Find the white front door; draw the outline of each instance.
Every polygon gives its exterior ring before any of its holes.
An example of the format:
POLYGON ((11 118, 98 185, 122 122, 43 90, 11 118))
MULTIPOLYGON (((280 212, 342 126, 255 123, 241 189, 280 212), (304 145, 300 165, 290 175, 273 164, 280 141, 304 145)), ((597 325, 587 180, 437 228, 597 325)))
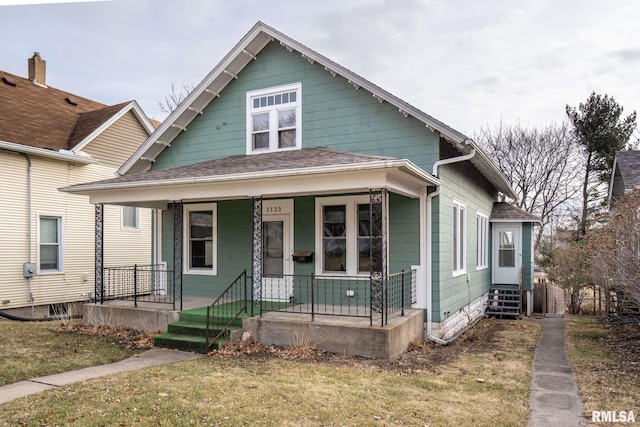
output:
POLYGON ((493 233, 492 237, 493 247, 493 284, 519 284, 522 262, 521 223, 493 223, 493 233))
POLYGON ((263 299, 270 301, 289 301, 293 294, 293 277, 293 264, 292 260, 293 246, 292 214, 293 204, 291 200, 284 200, 280 201, 263 201, 263 248, 262 252, 263 264, 263 299))

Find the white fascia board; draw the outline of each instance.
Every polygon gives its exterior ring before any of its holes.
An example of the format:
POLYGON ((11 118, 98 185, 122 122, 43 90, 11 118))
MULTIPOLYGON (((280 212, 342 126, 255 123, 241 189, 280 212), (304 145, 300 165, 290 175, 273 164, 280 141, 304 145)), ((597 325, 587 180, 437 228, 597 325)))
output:
POLYGON ((109 190, 125 190, 130 189, 164 187, 179 185, 198 184, 207 184, 220 182, 227 183, 235 181, 247 181, 274 178, 298 178, 304 176, 337 173, 341 172, 352 173, 360 171, 390 171, 396 169, 404 169, 408 173, 422 181, 427 185, 440 185, 440 181, 406 160, 381 160, 379 161, 343 165, 310 167, 301 169, 287 170, 264 171, 213 176, 179 178, 159 181, 144 181, 113 183, 96 183, 82 184, 65 187, 61 190, 72 193, 87 194, 94 191, 109 190))
POLYGON ((12 152, 28 154, 36 156, 48 158, 80 164, 97 164, 99 160, 74 154, 66 154, 72 152, 58 152, 46 149, 22 145, 4 141, 0 141, 0 150, 12 151, 12 152))
POLYGON ((612 169, 611 177, 610 179, 608 193, 608 199, 611 200, 616 175, 617 163, 618 156, 616 154, 614 157, 614 161, 612 169))
MULTIPOLYGON (((243 52, 249 43, 260 34, 261 30, 260 25, 256 24, 212 70, 185 98, 176 108, 161 124, 156 130, 126 162, 121 167, 117 172, 120 175, 125 175, 134 164, 138 161, 155 142, 163 136, 166 130, 171 128, 172 125, 186 114, 192 116, 185 122, 189 122, 200 114, 189 109, 195 100, 203 94, 206 90, 220 75, 225 74, 224 72, 235 58, 241 55, 247 56, 247 60, 243 67, 254 59, 243 52)), ((197 109, 202 110, 207 106, 205 105, 199 105, 197 109)), ((211 93, 211 101, 217 97, 218 95, 211 93)), ((241 69, 233 70, 236 75, 241 69)), ((233 77, 229 76, 229 82, 233 80, 233 77)), ((216 92, 221 92, 226 85, 216 92)), ((169 141, 164 142, 170 143, 175 137, 175 136, 169 141)))
POLYGON ((499 219, 489 219, 490 224, 491 223, 536 223, 540 224, 542 222, 538 219, 515 219, 501 218, 499 219))
POLYGON ((202 201, 243 199, 256 196, 267 197, 289 197, 299 195, 323 195, 327 194, 367 192, 372 188, 385 188, 393 192, 412 198, 418 198, 422 188, 432 185, 439 185, 440 181, 426 174, 428 180, 421 179, 419 174, 410 173, 411 166, 406 167, 408 162, 404 161, 403 167, 393 168, 379 168, 364 167, 354 170, 335 168, 329 174, 326 168, 309 168, 306 174, 274 173, 267 176, 263 174, 246 174, 213 178, 172 180, 159 183, 139 183, 135 186, 104 186, 90 185, 91 189, 82 184, 61 189, 63 191, 79 194, 89 195, 91 203, 98 204, 132 205, 141 207, 164 208, 169 203, 175 200, 192 201, 202 201))
POLYGON ((288 197, 304 195, 317 195, 368 192, 372 188, 384 188, 411 197, 415 197, 416 190, 406 191, 407 186, 397 187, 395 182, 389 178, 386 170, 367 170, 359 173, 345 172, 330 174, 300 176, 296 177, 272 177, 252 180, 187 183, 158 186, 150 188, 112 189, 101 191, 94 191, 90 193, 90 202, 96 204, 134 204, 138 206, 149 206, 179 200, 191 202, 204 201, 243 199, 254 197, 288 197))

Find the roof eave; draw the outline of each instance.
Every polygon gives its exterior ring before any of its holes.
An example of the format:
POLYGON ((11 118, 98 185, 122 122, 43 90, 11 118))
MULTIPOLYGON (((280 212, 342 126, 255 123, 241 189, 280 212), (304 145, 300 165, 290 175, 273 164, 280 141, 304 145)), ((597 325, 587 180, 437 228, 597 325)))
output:
POLYGON ((59 190, 71 193, 88 194, 95 191, 118 190, 135 189, 166 186, 223 182, 243 181, 255 179, 280 178, 288 178, 305 175, 378 170, 384 169, 393 170, 400 170, 408 174, 430 186, 441 186, 441 181, 419 168, 410 161, 403 159, 397 160, 382 160, 374 162, 353 163, 345 165, 323 166, 310 167, 291 170, 285 170, 263 171, 210 176, 178 178, 163 180, 144 181, 115 183, 100 183, 78 184, 62 188, 59 190))
POLYGON ((48 158, 58 160, 80 164, 97 164, 98 160, 88 157, 81 156, 76 154, 70 154, 34 147, 8 142, 4 141, 0 141, 0 150, 2 150, 48 158))

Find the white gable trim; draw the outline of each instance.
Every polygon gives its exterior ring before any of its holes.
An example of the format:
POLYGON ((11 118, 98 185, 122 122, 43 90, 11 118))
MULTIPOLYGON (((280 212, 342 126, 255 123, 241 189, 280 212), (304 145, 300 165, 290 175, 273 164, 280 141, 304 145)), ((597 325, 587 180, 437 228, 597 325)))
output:
POLYGON ((339 74, 357 89, 363 88, 372 93, 376 100, 392 104, 405 116, 409 115, 423 122, 428 129, 439 134, 462 153, 467 153, 473 148, 481 154, 470 161, 487 177, 497 189, 512 198, 516 197, 506 178, 470 138, 439 121, 365 79, 262 22, 257 22, 254 26, 166 119, 161 125, 116 172, 121 175, 126 174, 136 166, 133 172, 142 172, 150 169, 152 161, 167 147, 180 132, 187 131, 189 123, 212 101, 219 96, 223 89, 235 78, 250 61, 255 60, 260 51, 271 41, 276 40, 291 52, 297 51, 311 63, 318 63, 334 76, 339 74))
POLYGON ((150 121, 137 102, 134 100, 128 104, 97 128, 74 147, 70 150, 74 153, 79 153, 82 149, 123 116, 130 111, 132 111, 148 135, 152 134, 155 128, 150 121))

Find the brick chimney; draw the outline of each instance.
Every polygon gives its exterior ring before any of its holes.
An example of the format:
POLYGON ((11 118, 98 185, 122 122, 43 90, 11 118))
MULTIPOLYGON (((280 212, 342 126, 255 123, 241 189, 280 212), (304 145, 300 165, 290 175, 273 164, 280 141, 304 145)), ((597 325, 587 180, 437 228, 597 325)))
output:
POLYGON ((33 57, 28 59, 28 78, 35 84, 41 86, 46 87, 46 61, 41 58, 39 52, 34 52, 33 57))

